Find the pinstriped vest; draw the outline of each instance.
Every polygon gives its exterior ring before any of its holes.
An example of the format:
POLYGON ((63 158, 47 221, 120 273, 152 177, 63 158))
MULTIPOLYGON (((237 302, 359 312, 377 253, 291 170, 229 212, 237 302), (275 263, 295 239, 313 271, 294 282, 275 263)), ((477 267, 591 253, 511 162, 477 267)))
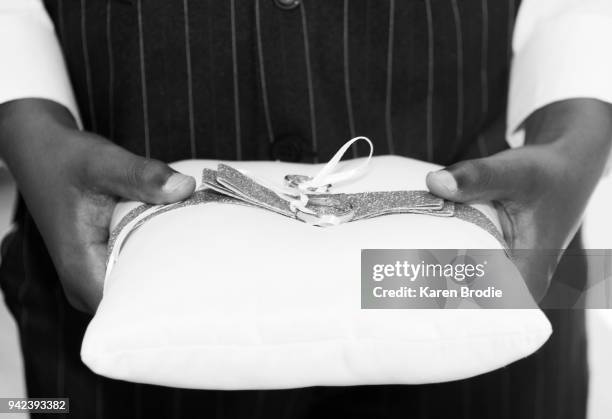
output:
POLYGON ((325 161, 349 136, 366 135, 374 141, 376 154, 399 154, 446 165, 465 157, 477 144, 478 134, 504 115, 511 36, 517 2, 482 0, 325 1, 249 0, 214 1, 158 0, 55 0, 46 2, 65 52, 85 127, 110 138, 135 153, 169 161, 192 158, 305 161, 325 161))

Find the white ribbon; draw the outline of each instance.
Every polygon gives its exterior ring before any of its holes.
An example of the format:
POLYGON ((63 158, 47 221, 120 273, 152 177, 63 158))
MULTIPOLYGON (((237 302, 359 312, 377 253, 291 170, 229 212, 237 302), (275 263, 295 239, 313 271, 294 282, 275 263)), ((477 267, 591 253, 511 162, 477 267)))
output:
POLYGON ((319 172, 309 180, 298 184, 296 188, 289 187, 284 185, 280 186, 257 177, 245 170, 240 170, 243 174, 248 176, 256 182, 274 192, 282 199, 288 202, 292 212, 296 213, 297 210, 309 214, 317 214, 312 210, 307 208, 308 200, 308 193, 313 193, 312 191, 342 182, 357 178, 364 173, 368 166, 373 154, 373 145, 369 138, 362 136, 358 136, 353 138, 345 143, 319 172), (339 171, 335 171, 342 158, 351 146, 361 140, 366 141, 370 148, 368 157, 360 164, 353 168, 339 171))
POLYGON ((321 170, 310 180, 297 185, 300 190, 304 192, 311 188, 316 189, 331 184, 331 185, 353 179, 362 174, 367 168, 373 154, 373 145, 369 138, 363 136, 359 136, 350 140, 344 144, 321 170), (370 148, 369 155, 361 164, 356 167, 334 173, 334 171, 342 158, 351 146, 359 140, 363 140, 367 142, 370 148))
MULTIPOLYGON (((298 199, 292 198, 288 199, 291 211, 295 213, 298 210, 305 213, 312 214, 316 213, 308 208, 307 209, 308 199, 307 192, 321 188, 343 182, 356 178, 365 172, 372 157, 373 153, 373 145, 369 138, 363 136, 359 136, 353 138, 345 143, 335 154, 323 168, 313 177, 310 180, 297 184, 297 189, 300 193, 298 199), (370 148, 368 157, 359 165, 353 168, 336 172, 335 171, 343 156, 353 144, 361 140, 366 141, 370 148)), ((291 196, 293 194, 286 194, 291 196)))
POLYGON ((342 146, 319 172, 309 180, 298 184, 294 187, 290 187, 285 185, 280 185, 273 183, 254 175, 247 170, 239 170, 244 175, 249 177, 258 183, 274 192, 280 198, 288 202, 290 210, 295 214, 298 210, 307 214, 316 215, 316 212, 306 207, 308 204, 308 193, 314 193, 318 189, 322 189, 326 190, 327 186, 357 178, 366 171, 374 152, 374 146, 369 138, 360 136, 351 139, 342 146), (350 169, 343 170, 336 172, 335 171, 342 158, 353 144, 361 140, 366 141, 370 147, 370 152, 365 160, 359 165, 350 169))

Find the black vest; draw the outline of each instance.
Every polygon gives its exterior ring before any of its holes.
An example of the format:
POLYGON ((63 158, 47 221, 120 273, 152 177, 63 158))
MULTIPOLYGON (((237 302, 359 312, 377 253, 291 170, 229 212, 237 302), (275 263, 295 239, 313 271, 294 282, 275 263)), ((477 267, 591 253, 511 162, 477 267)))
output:
POLYGON ((111 139, 135 153, 169 161, 192 158, 305 161, 326 161, 345 140, 359 134, 372 138, 376 154, 398 154, 448 165, 464 157, 491 123, 503 118, 506 100, 511 35, 517 6, 512 0, 411 0, 395 1, 233 0, 229 1, 137 0, 52 0, 46 2, 63 46, 85 127, 111 139))

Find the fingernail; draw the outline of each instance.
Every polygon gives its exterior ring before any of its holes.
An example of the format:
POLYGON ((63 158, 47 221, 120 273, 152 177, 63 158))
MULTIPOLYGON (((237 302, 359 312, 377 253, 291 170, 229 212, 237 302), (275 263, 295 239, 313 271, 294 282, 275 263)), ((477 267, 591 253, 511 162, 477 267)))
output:
POLYGON ((187 183, 191 182, 191 177, 184 175, 180 173, 173 173, 167 180, 163 187, 163 191, 169 193, 174 192, 185 186, 187 183))
POLYGON ((445 170, 439 170, 433 174, 435 177, 437 183, 451 193, 455 193, 457 191, 458 187, 457 183, 455 179, 451 173, 445 170))

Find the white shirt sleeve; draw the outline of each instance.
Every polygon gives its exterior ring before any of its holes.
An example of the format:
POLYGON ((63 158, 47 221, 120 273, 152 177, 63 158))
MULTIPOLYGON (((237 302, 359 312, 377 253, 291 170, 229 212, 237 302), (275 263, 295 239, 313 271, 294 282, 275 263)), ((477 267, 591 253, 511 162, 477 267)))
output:
POLYGON ((25 98, 43 98, 57 102, 69 109, 80 126, 80 117, 58 40, 52 23, 43 5, 41 0, 0 0, 0 54, 1 58, 0 73, 0 104, 8 101, 25 98))
POLYGON ((521 146, 524 142, 524 134, 523 123, 530 114, 544 106, 557 101, 574 98, 593 98, 612 103, 612 0, 523 0, 518 14, 514 32, 513 45, 514 54, 511 71, 507 123, 507 140, 512 147, 521 146))

